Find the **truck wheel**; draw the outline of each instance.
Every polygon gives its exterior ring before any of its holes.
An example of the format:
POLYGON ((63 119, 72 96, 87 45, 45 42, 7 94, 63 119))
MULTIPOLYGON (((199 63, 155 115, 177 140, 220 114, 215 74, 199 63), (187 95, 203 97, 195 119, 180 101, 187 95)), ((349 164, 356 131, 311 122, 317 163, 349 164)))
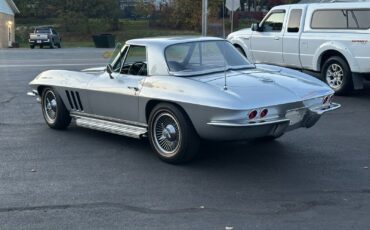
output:
POLYGON ((42 94, 42 98, 41 102, 42 106, 42 110, 44 118, 48 126, 53 129, 64 129, 68 127, 71 121, 71 118, 68 111, 65 106, 62 100, 56 91, 51 88, 45 88, 42 94))
POLYGON ((199 137, 190 121, 184 113, 174 105, 166 103, 160 103, 152 111, 149 117, 149 140, 153 150, 156 152, 159 158, 168 163, 177 164, 186 162, 192 160, 196 155, 198 151, 200 141, 199 137))
POLYGON ((40 49, 43 49, 43 45, 40 45, 40 49))
POLYGON ((30 45, 30 48, 33 49, 36 47, 34 45, 30 45))
POLYGON ((353 90, 353 86, 352 75, 350 68, 346 61, 341 57, 337 56, 333 56, 326 60, 323 66, 321 76, 322 74, 322 79, 334 90, 337 95, 345 95, 349 93, 353 90))

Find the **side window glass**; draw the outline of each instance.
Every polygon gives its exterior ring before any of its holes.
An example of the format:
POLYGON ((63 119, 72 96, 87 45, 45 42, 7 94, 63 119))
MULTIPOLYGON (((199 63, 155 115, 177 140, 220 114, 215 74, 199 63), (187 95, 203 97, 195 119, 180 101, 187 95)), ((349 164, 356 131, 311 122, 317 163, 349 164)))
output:
POLYGON ((302 10, 300 9, 293 9, 290 14, 288 26, 287 32, 292 33, 298 33, 300 30, 300 25, 302 13, 302 10))
POLYGON ((348 25, 350 29, 365 29, 365 30, 370 28, 370 10, 366 10, 349 10, 348 13, 348 25))
POLYGON ((319 10, 315 12, 314 13, 312 18, 311 27, 311 28, 316 29, 347 29, 347 11, 345 10, 319 10))
POLYGON ((130 46, 129 50, 124 63, 122 67, 121 72, 122 74, 137 75, 146 76, 147 74, 147 68, 146 47, 142 46, 130 46))
POLYGON ((285 16, 285 12, 275 12, 277 13, 272 13, 263 23, 263 31, 266 32, 280 32, 282 29, 285 16))

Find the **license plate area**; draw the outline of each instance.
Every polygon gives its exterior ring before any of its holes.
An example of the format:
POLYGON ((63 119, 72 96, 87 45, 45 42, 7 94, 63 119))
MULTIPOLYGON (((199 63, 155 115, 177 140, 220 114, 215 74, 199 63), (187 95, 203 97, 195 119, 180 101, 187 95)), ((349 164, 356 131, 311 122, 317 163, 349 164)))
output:
POLYGON ((296 124, 302 121, 306 112, 304 109, 293 109, 295 110, 291 110, 287 111, 286 116, 286 118, 290 120, 289 125, 291 126, 296 124))
POLYGON ((41 40, 37 40, 37 43, 41 43, 41 40))

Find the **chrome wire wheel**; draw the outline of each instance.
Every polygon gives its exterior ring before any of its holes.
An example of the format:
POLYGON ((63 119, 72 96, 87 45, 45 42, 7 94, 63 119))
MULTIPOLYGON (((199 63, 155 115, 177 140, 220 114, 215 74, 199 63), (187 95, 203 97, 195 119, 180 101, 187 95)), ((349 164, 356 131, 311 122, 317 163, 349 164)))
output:
POLYGON ((342 67, 338 64, 337 63, 333 63, 327 68, 326 75, 326 80, 330 87, 334 89, 338 89, 342 87, 343 83, 344 75, 344 71, 342 67))
POLYGON ((46 91, 43 98, 43 108, 45 116, 45 118, 49 124, 51 124, 55 123, 57 116, 57 101, 55 93, 51 90, 46 91))
POLYGON ((153 135, 155 142, 156 147, 159 151, 158 152, 164 157, 171 157, 177 154, 181 144, 182 138, 180 126, 176 118, 171 114, 167 112, 163 112, 158 114, 154 121, 153 129, 153 135))

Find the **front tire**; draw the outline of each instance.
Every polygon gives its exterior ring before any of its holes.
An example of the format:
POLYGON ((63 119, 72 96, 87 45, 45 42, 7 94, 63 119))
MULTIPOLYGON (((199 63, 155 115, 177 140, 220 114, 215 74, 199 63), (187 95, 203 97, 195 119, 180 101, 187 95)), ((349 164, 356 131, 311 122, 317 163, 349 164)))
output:
POLYGON ((41 102, 42 106, 42 111, 45 121, 50 128, 57 129, 66 129, 69 125, 71 122, 71 118, 68 111, 65 106, 62 100, 58 94, 54 89, 50 88, 45 88, 42 94, 42 98, 41 102))
POLYGON ((187 162, 193 159, 196 155, 199 148, 200 139, 188 117, 178 108, 172 104, 162 103, 154 107, 149 117, 149 140, 153 150, 156 152, 159 158, 168 163, 177 164, 187 162))
POLYGON ((326 60, 323 66, 322 71, 322 79, 334 90, 337 95, 345 95, 351 92, 353 89, 352 73, 349 66, 345 60, 341 57, 337 56, 333 56, 326 60))

